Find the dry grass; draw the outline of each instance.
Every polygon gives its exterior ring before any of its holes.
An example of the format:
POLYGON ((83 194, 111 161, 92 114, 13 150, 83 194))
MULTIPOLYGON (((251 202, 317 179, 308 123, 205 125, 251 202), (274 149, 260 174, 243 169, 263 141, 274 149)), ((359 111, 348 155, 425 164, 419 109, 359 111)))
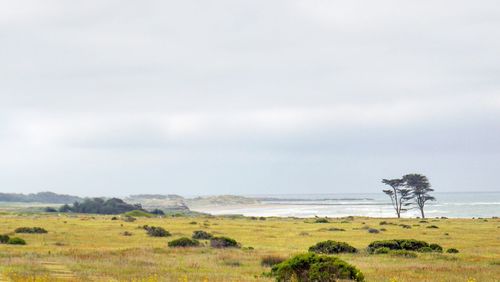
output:
POLYGON ((27 215, 1 214, 0 219, 0 234, 13 232, 15 228, 22 226, 39 226, 48 230, 49 234, 21 234, 27 242, 26 246, 0 245, 0 280, 29 281, 56 281, 60 280, 83 281, 95 280, 100 281, 273 281, 261 274, 270 270, 261 264, 261 258, 270 255, 284 257, 307 251, 309 246, 328 239, 347 242, 362 251, 373 240, 400 238, 412 238, 440 244, 446 249, 453 247, 460 250, 460 254, 419 254, 417 258, 405 258, 386 255, 369 255, 363 251, 357 254, 339 254, 340 257, 361 269, 369 281, 499 281, 500 273, 500 219, 492 219, 488 221, 468 219, 429 219, 427 223, 422 223, 417 219, 385 220, 397 224, 384 226, 387 231, 371 235, 362 226, 378 226, 381 219, 357 218, 353 220, 331 219, 329 223, 317 224, 305 219, 269 218, 264 221, 247 218, 198 217, 195 225, 192 218, 138 218, 136 222, 112 221, 110 216, 27 215), (184 236, 190 237, 194 230, 205 230, 211 233, 233 238, 242 244, 243 249, 213 249, 208 247, 171 249, 166 246, 168 241, 184 236), (172 233, 173 237, 161 238, 148 237, 144 230, 137 228, 146 224, 165 228, 172 233), (400 228, 399 224, 421 224, 410 229, 400 228), (334 232, 327 230, 333 227, 345 229, 345 232, 334 232), (427 229, 426 225, 437 225, 439 229, 427 229), (121 235, 127 231, 134 235, 130 236, 121 235))

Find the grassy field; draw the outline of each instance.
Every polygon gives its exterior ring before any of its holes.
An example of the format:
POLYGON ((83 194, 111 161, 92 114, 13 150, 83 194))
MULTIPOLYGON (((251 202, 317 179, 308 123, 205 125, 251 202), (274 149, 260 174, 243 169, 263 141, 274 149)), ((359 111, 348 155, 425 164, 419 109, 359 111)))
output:
POLYGON ((121 220, 111 220, 111 216, 39 214, 24 214, 2 213, 0 217, 0 233, 24 238, 28 244, 24 246, 0 244, 0 281, 90 281, 273 281, 264 275, 270 268, 261 266, 261 257, 268 255, 289 256, 307 251, 308 247, 319 241, 330 239, 347 242, 363 251, 356 254, 342 254, 338 256, 356 266, 364 273, 367 281, 500 281, 500 219, 428 219, 428 223, 422 223, 417 219, 378 219, 372 218, 330 219, 330 223, 314 223, 314 219, 270 218, 263 220, 247 218, 211 217, 196 217, 138 218, 134 223, 121 220), (375 240, 412 238, 442 245, 445 249, 453 247, 460 250, 460 254, 419 253, 417 258, 405 258, 388 255, 369 255, 364 250, 369 243, 375 240), (242 244, 242 249, 213 249, 207 246, 188 249, 171 249, 167 247, 167 241, 184 236, 190 237, 194 230, 205 230, 217 235, 229 236, 242 244), (172 233, 171 237, 161 238, 147 237, 145 230, 138 227, 146 224, 163 227, 172 233), (47 234, 13 234, 14 228, 39 226, 49 230, 47 234), (366 231, 366 226, 388 229, 375 235, 366 231), (399 224, 411 225, 411 230, 397 225, 378 225, 383 220, 399 224), (346 231, 327 231, 332 227, 342 228, 346 231), (428 229, 428 225, 435 225, 440 228, 428 229), (121 235, 126 231, 131 232, 132 236, 121 235))

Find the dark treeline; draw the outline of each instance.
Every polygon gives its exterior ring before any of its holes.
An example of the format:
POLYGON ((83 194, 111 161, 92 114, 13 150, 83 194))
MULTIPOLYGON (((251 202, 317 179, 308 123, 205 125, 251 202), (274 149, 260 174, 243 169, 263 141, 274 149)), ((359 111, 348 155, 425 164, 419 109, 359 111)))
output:
POLYGON ((119 214, 135 210, 145 211, 140 204, 129 204, 120 199, 116 198, 112 198, 107 200, 100 198, 88 198, 81 202, 75 202, 71 206, 67 204, 63 206, 58 210, 61 212, 90 213, 97 214, 119 214))
POLYGON ((78 201, 82 201, 83 199, 79 197, 75 196, 68 195, 58 194, 51 192, 38 192, 40 193, 30 194, 6 193, 0 193, 0 202, 31 202, 50 203, 65 204, 72 203, 78 201))

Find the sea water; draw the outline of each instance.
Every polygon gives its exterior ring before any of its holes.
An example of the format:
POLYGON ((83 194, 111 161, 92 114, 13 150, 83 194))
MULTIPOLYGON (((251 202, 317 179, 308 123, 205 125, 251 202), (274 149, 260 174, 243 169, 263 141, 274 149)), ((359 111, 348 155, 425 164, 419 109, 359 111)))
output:
MULTIPOLYGON (((248 196, 259 199, 261 204, 248 206, 234 206, 210 211, 206 211, 215 214, 242 214, 248 216, 310 217, 319 216, 337 217, 348 216, 391 217, 396 215, 388 196, 382 193, 353 193, 351 194, 326 194, 252 195, 248 196)), ((426 217, 441 217, 460 218, 487 217, 500 216, 500 192, 456 192, 454 193, 433 193, 437 201, 427 202, 424 210, 426 217)), ((420 211, 413 206, 403 214, 402 217, 420 217, 420 211)))

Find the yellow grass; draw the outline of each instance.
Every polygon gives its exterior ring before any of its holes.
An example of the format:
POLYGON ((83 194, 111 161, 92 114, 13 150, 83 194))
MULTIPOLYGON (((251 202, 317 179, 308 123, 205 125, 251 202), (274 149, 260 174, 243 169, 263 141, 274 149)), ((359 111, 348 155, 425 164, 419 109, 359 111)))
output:
POLYGON ((254 220, 247 218, 200 217, 194 218, 171 217, 163 218, 139 218, 134 222, 125 222, 121 220, 110 220, 111 216, 67 215, 26 215, 4 214, 0 216, 0 235, 5 233, 23 238, 28 242, 26 246, 0 244, 0 281, 193 281, 273 281, 262 274, 271 270, 260 265, 261 258, 268 255, 288 256, 307 251, 308 247, 319 241, 330 239, 346 242, 362 250, 372 241, 383 239, 412 238, 442 245, 444 249, 453 247, 460 250, 460 254, 419 254, 417 258, 403 258, 386 255, 369 255, 363 250, 357 254, 344 254, 338 256, 362 270, 368 281, 500 281, 500 219, 428 219, 428 223, 420 223, 418 219, 392 219, 356 218, 347 222, 342 219, 332 219, 330 223, 313 223, 313 219, 269 218, 265 220, 254 220), (167 241, 184 236, 190 237, 194 230, 205 230, 217 235, 224 235, 235 239, 245 247, 251 247, 255 249, 213 249, 206 246, 188 249, 171 249, 167 247, 167 241), (145 224, 163 227, 172 233, 173 237, 161 238, 148 237, 143 229, 137 227, 145 224), (12 234, 14 228, 39 226, 48 230, 49 234, 12 234), (405 229, 395 225, 378 225, 381 220, 412 225, 412 229, 405 229), (377 229, 384 228, 388 231, 372 234, 361 228, 366 225, 377 229), (326 231, 331 227, 344 228, 345 232, 326 231), (440 229, 427 229, 426 225, 437 225, 440 229), (122 236, 123 231, 131 232, 133 236, 122 236))

